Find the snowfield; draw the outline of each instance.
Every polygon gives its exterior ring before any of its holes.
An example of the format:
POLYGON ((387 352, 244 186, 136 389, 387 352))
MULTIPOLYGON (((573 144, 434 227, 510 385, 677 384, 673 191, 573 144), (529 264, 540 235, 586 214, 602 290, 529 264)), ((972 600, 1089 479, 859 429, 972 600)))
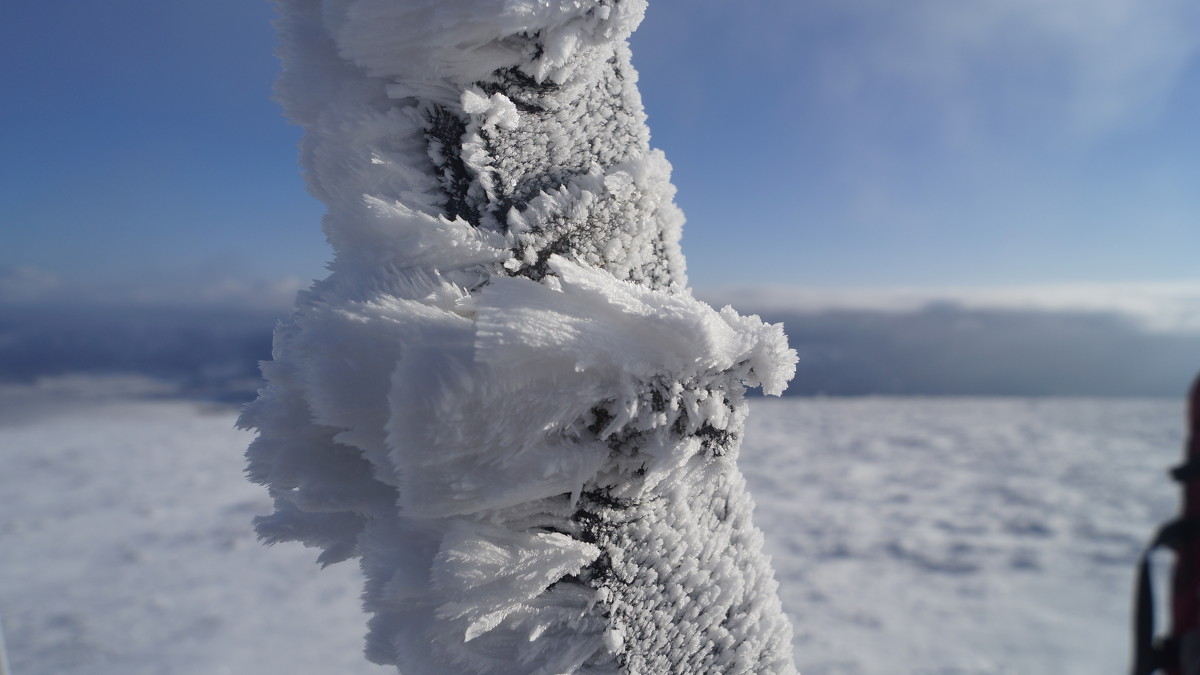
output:
MULTIPOLYGON (((1183 437, 1181 400, 1053 399, 754 399, 741 459, 795 632, 796 663, 804 675, 1118 674, 1127 670, 1129 607, 1134 560, 1156 523, 1172 515, 1178 498, 1163 469, 1177 462, 1183 437)), ((143 380, 60 380, 0 389, 0 613, 14 674, 386 673, 360 656, 365 617, 358 609, 361 578, 351 562, 322 571, 312 562, 317 552, 289 544, 269 550, 255 543, 250 520, 272 510, 266 491, 241 477, 249 434, 234 429, 235 408, 162 398, 162 387, 143 380)))
POLYGON ((1163 469, 1178 462, 1183 440, 1183 402, 1163 400, 861 398, 755 401, 741 463, 757 503, 756 522, 764 529, 781 585, 782 598, 794 624, 797 661, 803 675, 841 675, 907 673, 926 675, 1089 675, 1127 673, 1132 584, 1135 559, 1157 523, 1173 513, 1178 495, 1163 469))

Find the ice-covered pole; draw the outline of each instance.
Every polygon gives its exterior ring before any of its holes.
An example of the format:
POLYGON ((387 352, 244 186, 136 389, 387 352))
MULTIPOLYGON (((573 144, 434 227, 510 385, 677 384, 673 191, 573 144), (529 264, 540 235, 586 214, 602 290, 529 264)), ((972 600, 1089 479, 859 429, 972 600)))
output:
POLYGON ((268 383, 241 421, 260 433, 248 452, 250 478, 269 487, 277 510, 255 524, 269 542, 293 540, 323 549, 322 564, 358 557, 366 577, 367 656, 409 675, 465 673, 791 673, 790 629, 736 463, 746 410, 744 384, 778 395, 794 371, 795 356, 778 327, 691 299, 678 244, 681 224, 665 157, 651 149, 626 40, 643 15, 645 0, 279 0, 282 76, 276 92, 288 115, 306 131, 300 153, 310 190, 329 207, 323 227, 335 251, 330 276, 302 294, 290 319, 276 330, 273 361, 263 364, 268 383))

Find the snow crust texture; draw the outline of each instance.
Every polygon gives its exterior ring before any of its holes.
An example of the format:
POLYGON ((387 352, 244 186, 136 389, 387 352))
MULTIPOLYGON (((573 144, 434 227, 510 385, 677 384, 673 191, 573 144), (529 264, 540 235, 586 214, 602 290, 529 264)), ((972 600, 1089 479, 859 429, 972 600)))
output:
POLYGON ((557 2, 526 0, 284 0, 278 3, 283 65, 277 97, 306 133, 300 151, 311 191, 328 205, 324 228, 336 252, 329 277, 301 295, 291 318, 276 330, 273 360, 262 367, 269 383, 239 422, 260 432, 247 454, 249 478, 270 488, 276 512, 255 522, 267 542, 297 541, 320 548, 323 565, 358 557, 365 575, 364 604, 371 618, 366 655, 405 673, 792 673, 791 633, 736 461, 745 418, 744 385, 779 395, 794 372, 796 358, 779 326, 711 308, 689 295, 678 245, 681 223, 663 154, 651 150, 625 40, 641 19, 645 2, 624 0, 557 2))

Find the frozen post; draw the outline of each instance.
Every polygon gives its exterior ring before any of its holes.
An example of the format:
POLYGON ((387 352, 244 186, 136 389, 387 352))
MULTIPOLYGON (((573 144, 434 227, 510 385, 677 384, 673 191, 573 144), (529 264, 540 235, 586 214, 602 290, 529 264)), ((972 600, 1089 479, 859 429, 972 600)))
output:
POLYGON ((289 321, 276 330, 273 361, 263 365, 269 384, 240 420, 260 433, 248 452, 249 476, 270 488, 277 511, 255 523, 262 538, 318 546, 322 564, 358 556, 366 576, 367 656, 411 675, 451 673, 792 673, 791 636, 736 460, 744 420, 743 383, 779 394, 795 368, 781 328, 691 299, 678 244, 681 222, 664 156, 651 148, 626 41, 645 11, 645 0, 279 0, 282 70, 277 91, 288 115, 306 130, 300 153, 310 190, 328 206, 323 228, 335 250, 330 276, 301 296, 289 321))

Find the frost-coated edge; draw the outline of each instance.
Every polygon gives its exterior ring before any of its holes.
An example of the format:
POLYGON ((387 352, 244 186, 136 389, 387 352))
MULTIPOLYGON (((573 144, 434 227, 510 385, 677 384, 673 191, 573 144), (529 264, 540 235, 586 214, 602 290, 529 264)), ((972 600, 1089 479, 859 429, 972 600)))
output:
POLYGON ((650 148, 624 41, 643 17, 641 0, 556 2, 528 0, 281 0, 279 100, 305 133, 300 152, 310 190, 328 205, 324 228, 336 252, 329 277, 302 294, 290 319, 276 330, 273 359, 262 367, 269 383, 239 422, 260 432, 248 451, 248 477, 269 487, 277 511, 255 523, 266 541, 298 541, 320 548, 323 565, 358 556, 366 577, 363 603, 371 618, 367 657, 413 675, 448 672, 511 673, 792 672, 789 629, 736 464, 748 384, 778 395, 794 372, 796 358, 779 327, 702 304, 687 294, 678 240, 682 218, 673 204, 667 160, 650 148), (597 82, 607 83, 616 107, 595 114, 597 82), (596 145, 594 129, 614 133, 612 146, 596 145), (601 114, 575 127, 575 116, 601 114))

